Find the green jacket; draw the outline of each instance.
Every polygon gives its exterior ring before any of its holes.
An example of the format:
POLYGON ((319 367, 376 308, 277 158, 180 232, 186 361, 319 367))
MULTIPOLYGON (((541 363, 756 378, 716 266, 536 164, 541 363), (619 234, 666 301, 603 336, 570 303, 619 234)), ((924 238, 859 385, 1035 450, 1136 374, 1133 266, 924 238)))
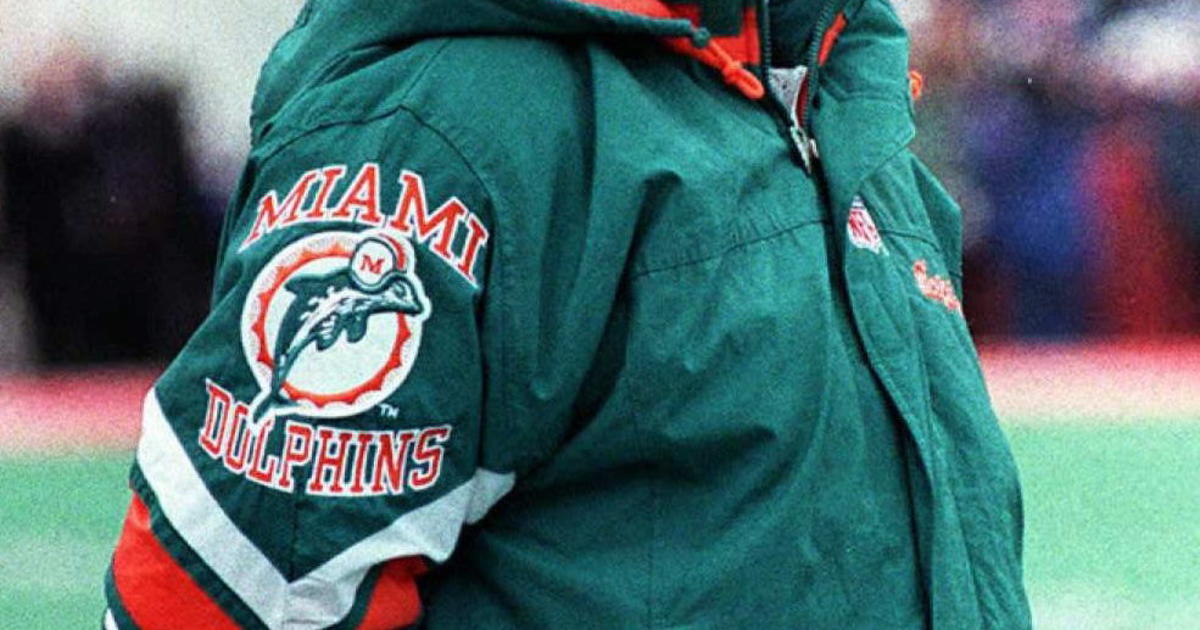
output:
POLYGON ((653 0, 311 0, 264 67, 254 106, 252 152, 226 220, 211 314, 147 398, 143 434, 132 476, 135 498, 109 574, 109 627, 386 628, 416 624, 429 629, 1024 628, 1031 625, 1021 579, 1021 505, 1015 467, 992 411, 960 305, 960 210, 906 146, 914 135, 905 32, 885 0, 669 3, 653 0))

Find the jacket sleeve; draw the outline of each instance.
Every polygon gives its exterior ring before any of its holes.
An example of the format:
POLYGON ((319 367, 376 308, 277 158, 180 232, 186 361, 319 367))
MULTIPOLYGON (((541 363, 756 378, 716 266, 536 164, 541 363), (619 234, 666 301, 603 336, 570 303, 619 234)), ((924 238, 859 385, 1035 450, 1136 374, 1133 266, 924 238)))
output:
POLYGON ((230 209, 223 237, 212 312, 146 398, 143 430, 131 479, 135 495, 107 577, 107 628, 396 628, 417 622, 421 613, 414 577, 451 554, 462 526, 480 519, 513 485, 515 475, 498 460, 483 462, 481 443, 493 383, 502 377, 485 332, 500 315, 490 303, 496 284, 492 196, 487 183, 442 132, 401 108, 380 119, 323 125, 304 131, 277 130, 253 152, 230 209))

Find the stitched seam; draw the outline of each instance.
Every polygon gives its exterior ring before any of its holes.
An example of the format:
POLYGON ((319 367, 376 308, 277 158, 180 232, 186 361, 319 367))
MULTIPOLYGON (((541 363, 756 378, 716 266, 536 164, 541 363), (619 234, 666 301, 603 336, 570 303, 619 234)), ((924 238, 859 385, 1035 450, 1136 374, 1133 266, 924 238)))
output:
POLYGON ((920 241, 929 245, 936 249, 940 255, 945 256, 940 245, 934 240, 922 234, 901 229, 889 228, 878 228, 881 233, 909 238, 920 241))
POLYGON ((649 275, 702 263, 722 257, 730 253, 747 247, 754 244, 796 231, 802 228, 816 224, 829 223, 821 219, 812 219, 788 227, 772 230, 753 238, 735 243, 711 254, 688 259, 683 261, 666 265, 639 269, 633 273, 630 280, 635 280, 649 275))
MULTIPOLYGON (((429 131, 454 153, 482 190, 491 209, 493 253, 500 259, 489 267, 497 277, 490 283, 493 291, 499 288, 501 297, 496 300, 496 308, 501 309, 500 324, 502 333, 511 328, 511 315, 503 300, 507 293, 504 281, 508 275, 502 271, 507 266, 499 215, 496 210, 499 205, 498 197, 482 171, 474 165, 460 146, 441 128, 436 126, 409 104, 402 102, 408 98, 434 63, 454 41, 450 39, 434 52, 419 71, 414 81, 399 99, 399 103, 372 116, 364 117, 358 116, 341 119, 322 121, 307 128, 296 126, 277 127, 276 132, 296 130, 296 135, 281 142, 258 159, 259 164, 266 163, 288 147, 321 131, 338 127, 354 125, 363 126, 393 117, 401 112, 408 114, 420 127, 429 131)), ((501 385, 500 414, 507 419, 515 417, 511 393, 506 383, 501 385)), ((501 342, 500 347, 499 365, 508 373, 511 353, 508 342, 501 342)), ((505 334, 505 340, 512 336, 505 334)))
POLYGON ((872 88, 848 88, 831 79, 820 83, 820 89, 827 91, 843 103, 854 101, 870 101, 903 105, 906 109, 912 104, 907 92, 902 96, 878 87, 872 88))
MULTIPOLYGON (((276 134, 286 130, 295 133, 262 155, 261 162, 270 159, 289 146, 322 130, 345 125, 363 125, 385 119, 402 110, 407 111, 422 124, 444 139, 459 156, 463 158, 463 153, 439 131, 414 112, 404 101, 428 71, 431 66, 452 42, 447 40, 438 50, 437 49, 417 72, 408 90, 397 98, 399 102, 394 106, 371 116, 328 117, 308 125, 288 125, 276 126, 276 134)), ((464 157, 464 161, 474 174, 475 170, 464 157)))

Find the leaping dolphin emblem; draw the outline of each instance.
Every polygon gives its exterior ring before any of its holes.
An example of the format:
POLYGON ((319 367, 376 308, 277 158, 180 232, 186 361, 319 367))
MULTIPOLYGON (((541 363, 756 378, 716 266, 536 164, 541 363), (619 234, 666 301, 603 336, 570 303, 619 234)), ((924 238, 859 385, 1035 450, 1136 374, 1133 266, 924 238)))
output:
POLYGON ((284 314, 273 350, 274 364, 268 389, 257 405, 251 421, 256 426, 269 410, 291 403, 282 388, 297 359, 305 349, 314 344, 320 352, 332 347, 344 333, 348 342, 354 343, 362 340, 366 334, 370 317, 376 314, 392 312, 407 315, 420 315, 428 309, 414 285, 401 270, 393 269, 371 284, 365 284, 349 267, 321 275, 300 277, 288 281, 283 288, 297 296, 284 314))

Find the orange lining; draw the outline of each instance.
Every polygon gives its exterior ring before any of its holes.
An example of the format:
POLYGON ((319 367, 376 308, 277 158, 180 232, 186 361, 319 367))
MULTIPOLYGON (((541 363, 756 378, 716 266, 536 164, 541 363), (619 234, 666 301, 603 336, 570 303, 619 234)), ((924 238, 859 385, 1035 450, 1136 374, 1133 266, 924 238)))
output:
MULTIPOLYGON (((737 35, 712 37, 704 47, 697 47, 690 37, 662 38, 666 45, 675 52, 689 56, 720 71, 723 80, 751 100, 760 100, 765 94, 765 88, 761 81, 745 64, 759 64, 761 44, 758 31, 758 15, 755 7, 749 7, 744 11, 741 31, 737 35)), ((700 6, 684 4, 678 5, 664 3, 660 0, 573 0, 581 3, 652 18, 686 19, 698 28, 701 24, 700 6)))
POLYGON ((384 630, 407 627, 415 623, 421 617, 421 604, 415 578, 425 573, 427 569, 425 562, 420 557, 408 557, 390 561, 384 565, 382 572, 371 596, 366 613, 357 630, 384 630))
POLYGON ((580 3, 597 6, 613 10, 630 13, 646 17, 661 18, 672 18, 681 17, 669 6, 658 0, 573 0, 580 3))
POLYGON ((239 626, 228 616, 175 560, 151 531, 149 512, 146 505, 135 495, 132 500, 121 535, 112 559, 112 571, 117 592, 125 609, 138 627, 147 630, 174 628, 204 628, 208 630, 236 630, 239 626))
MULTIPOLYGON (((758 31, 758 16, 756 7, 750 6, 743 11, 742 22, 739 32, 735 35, 715 36, 710 39, 711 44, 716 44, 736 60, 745 64, 759 64, 761 60, 761 44, 758 31)), ((702 27, 700 7, 696 5, 681 4, 683 5, 671 5, 670 9, 676 18, 686 18, 696 27, 702 27)))
MULTIPOLYGON (((834 22, 823 35, 818 55, 817 66, 823 66, 828 59, 839 37, 848 25, 848 21, 843 11, 836 15, 834 22)), ((801 122, 805 121, 806 110, 808 103, 808 94, 812 75, 803 82, 796 109, 795 116, 801 122)))
POLYGON ((849 23, 844 12, 839 12, 830 28, 824 34, 818 57, 818 65, 824 65, 828 59, 838 39, 849 23))
POLYGON ((696 48, 688 38, 666 38, 665 42, 671 49, 694 58, 720 71, 723 79, 726 83, 736 88, 744 95, 751 100, 759 100, 765 95, 765 87, 755 74, 748 69, 715 41, 711 41, 705 48, 696 48))

